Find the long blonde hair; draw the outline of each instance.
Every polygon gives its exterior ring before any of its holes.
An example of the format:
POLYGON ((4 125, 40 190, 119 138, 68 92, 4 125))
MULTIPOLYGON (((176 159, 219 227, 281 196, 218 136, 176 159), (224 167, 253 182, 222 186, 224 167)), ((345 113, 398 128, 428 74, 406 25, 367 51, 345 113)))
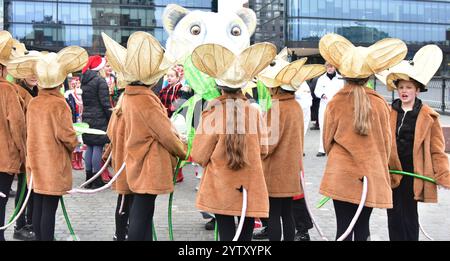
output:
POLYGON ((363 89, 369 78, 365 79, 346 79, 349 84, 353 85, 352 92, 354 99, 354 118, 353 123, 354 129, 356 133, 363 136, 367 136, 371 128, 371 123, 370 119, 371 113, 371 105, 370 100, 364 89, 363 89))

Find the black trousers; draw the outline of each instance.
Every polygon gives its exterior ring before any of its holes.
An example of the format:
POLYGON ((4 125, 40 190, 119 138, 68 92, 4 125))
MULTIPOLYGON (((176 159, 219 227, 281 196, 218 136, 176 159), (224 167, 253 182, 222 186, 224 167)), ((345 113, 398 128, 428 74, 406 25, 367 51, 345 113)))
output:
POLYGON ((56 196, 46 195, 34 193, 34 197, 33 220, 33 228, 37 241, 54 241, 55 222, 55 218, 58 205, 61 196, 56 196))
POLYGON ((155 206, 155 202, 157 195, 145 194, 135 194, 133 200, 133 204, 132 204, 129 218, 130 226, 129 224, 128 241, 153 241, 152 232, 152 224, 155 206))
MULTIPOLYGON (((337 232, 336 239, 342 236, 347 229, 351 222, 357 210, 358 206, 359 205, 346 202, 335 200, 333 200, 334 207, 336 215, 337 228, 337 232)), ((369 223, 371 212, 372 214, 372 208, 364 207, 353 229, 344 241, 352 241, 352 239, 355 241, 367 241, 370 235, 369 223)))
POLYGON ((295 226, 297 231, 302 233, 306 233, 309 229, 313 228, 313 224, 310 216, 307 210, 306 203, 304 198, 297 200, 293 200, 293 211, 295 222, 295 226))
POLYGON ((275 198, 269 197, 269 212, 268 231, 269 241, 280 241, 283 234, 283 241, 293 241, 295 236, 295 224, 292 203, 293 200, 292 197, 282 198, 275 198), (280 218, 282 219, 283 231, 282 233, 281 229, 281 222, 280 218))
POLYGON ((124 241, 128 232, 128 224, 131 206, 133 201, 133 195, 131 194, 129 195, 119 195, 118 197, 115 215, 116 232, 115 232, 117 239, 117 241, 124 241), (122 211, 119 213, 122 203, 123 200, 123 204, 122 211))
MULTIPOLYGON (((22 228, 26 225, 30 225, 32 224, 33 204, 33 200, 34 196, 32 191, 30 197, 25 210, 19 218, 17 219, 16 224, 16 229, 18 230, 22 228)), ((26 184, 26 175, 25 173, 21 173, 18 177, 17 187, 17 191, 15 199, 15 203, 16 209, 19 202, 20 195, 22 192, 22 187, 25 182, 26 184)), ((28 188, 25 184, 25 188, 23 200, 25 200, 25 198, 28 192, 28 188)))
MULTIPOLYGON (((236 233, 236 229, 235 218, 234 216, 215 214, 216 221, 217 223, 220 241, 232 241, 236 233)), ((254 227, 254 217, 245 217, 244 224, 241 233, 237 241, 251 241, 254 227)))
MULTIPOLYGON (((6 207, 10 192, 11 187, 14 177, 14 175, 10 175, 6 173, 0 172, 0 192, 7 196, 5 198, 1 197, 0 198, 0 227, 5 225, 5 223, 6 207)), ((0 230, 0 241, 5 241, 4 232, 4 230, 0 230)))
POLYGON ((399 187, 393 189, 393 209, 387 209, 388 221, 389 237, 391 241, 419 241, 419 226, 418 215, 417 202, 414 198, 413 186, 414 178, 407 176, 403 176, 399 187))

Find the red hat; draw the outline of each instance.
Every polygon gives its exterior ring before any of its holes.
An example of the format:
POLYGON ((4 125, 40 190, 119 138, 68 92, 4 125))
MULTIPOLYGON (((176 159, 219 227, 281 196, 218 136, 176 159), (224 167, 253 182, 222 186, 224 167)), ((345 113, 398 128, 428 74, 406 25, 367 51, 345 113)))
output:
POLYGON ((98 71, 103 68, 106 64, 106 60, 100 56, 98 55, 94 55, 96 56, 90 56, 86 65, 83 69, 82 72, 83 74, 88 70, 98 71))

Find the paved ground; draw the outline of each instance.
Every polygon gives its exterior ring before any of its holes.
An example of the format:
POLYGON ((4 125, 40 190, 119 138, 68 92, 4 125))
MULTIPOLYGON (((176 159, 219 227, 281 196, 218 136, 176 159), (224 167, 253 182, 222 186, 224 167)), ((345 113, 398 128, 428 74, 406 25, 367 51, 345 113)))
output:
MULTIPOLYGON (((80 195, 64 197, 74 230, 81 240, 88 241, 111 241, 114 233, 114 213, 117 199, 117 195, 111 190, 93 195, 80 195)), ((198 241, 213 240, 213 232, 204 230, 205 221, 195 207, 195 187, 198 181, 195 177, 191 166, 187 166, 185 172, 185 181, 176 185, 173 211, 174 229, 175 240, 190 241, 198 241)), ((450 191, 439 190, 440 204, 423 204, 419 206, 420 219, 425 230, 436 240, 450 240, 450 191)), ((314 206, 322 196, 317 193, 326 160, 325 156, 321 158, 316 157, 319 138, 319 131, 313 131, 309 130, 305 142, 305 173, 307 181, 306 188, 309 197, 308 201, 314 206)), ((333 239, 335 235, 335 220, 333 207, 331 202, 320 209, 312 209, 317 221, 324 233, 329 239, 333 239)), ((158 240, 168 240, 167 212, 168 196, 158 196, 155 214, 155 222, 158 240)), ((371 239, 376 241, 383 240, 388 240, 386 210, 375 209, 372 214, 370 226, 371 230, 371 239)), ((56 240, 71 240, 70 235, 67 228, 60 207, 57 212, 56 231, 56 240)), ((74 186, 82 183, 84 179, 84 173, 80 171, 74 171, 74 186)), ((312 240, 322 240, 313 228, 310 232, 312 240)), ((13 200, 9 200, 7 208, 7 218, 11 213, 13 200)), ((12 227, 6 231, 6 240, 12 240, 12 227)), ((443 124, 450 124, 450 117, 445 116, 441 118, 443 124)), ((420 240, 427 240, 421 233, 420 240)))

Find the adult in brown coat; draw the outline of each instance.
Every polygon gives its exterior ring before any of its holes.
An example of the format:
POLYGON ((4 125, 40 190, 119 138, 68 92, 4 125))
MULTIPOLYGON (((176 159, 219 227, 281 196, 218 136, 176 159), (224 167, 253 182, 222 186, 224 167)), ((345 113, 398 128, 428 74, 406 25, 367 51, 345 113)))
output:
POLYGON ((164 51, 157 39, 145 32, 135 32, 130 37, 126 49, 106 35, 102 34, 107 50, 106 55, 111 66, 125 82, 130 83, 125 89, 122 105, 122 115, 125 125, 125 148, 126 154, 125 159, 127 174, 127 182, 130 189, 135 194, 130 214, 130 222, 128 240, 133 241, 152 241, 152 224, 156 195, 171 193, 174 189, 173 178, 174 164, 174 156, 185 159, 186 153, 183 143, 177 136, 167 115, 166 110, 159 99, 151 90, 169 67, 165 60, 164 51))
POLYGON ((388 39, 382 40, 367 48, 361 47, 356 47, 343 37, 335 34, 328 34, 322 38, 319 44, 321 54, 329 62, 337 68, 345 78, 344 88, 340 90, 328 104, 325 116, 324 133, 324 145, 328 158, 320 189, 320 193, 333 199, 337 225, 336 239, 342 238, 353 218, 360 202, 363 186, 362 180, 364 176, 368 178, 368 189, 367 196, 363 209, 354 226, 342 240, 350 240, 365 241, 370 237, 369 222, 372 208, 392 208, 392 196, 388 164, 391 148, 391 138, 390 129, 385 127, 389 125, 389 108, 385 100, 373 90, 365 87, 369 77, 375 73, 382 71, 397 64, 405 57, 407 50, 406 45, 398 39, 388 39), (343 47, 337 52, 333 50, 343 47))
POLYGON ((267 154, 267 146, 262 141, 263 135, 267 135, 262 129, 259 111, 248 103, 242 93, 241 88, 274 59, 276 49, 273 45, 266 43, 251 46, 238 55, 219 45, 206 44, 198 47, 194 50, 192 61, 197 68, 215 78, 222 95, 212 102, 204 112, 194 140, 191 154, 193 161, 200 164, 205 170, 198 191, 196 204, 199 209, 206 212, 214 213, 221 241, 231 241, 235 235, 235 216, 241 216, 243 206, 243 196, 244 188, 248 193, 247 207, 245 211, 245 219, 241 217, 242 231, 238 240, 251 241, 255 217, 268 217, 269 206, 267 189, 262 168, 261 155, 267 154), (214 56, 213 50, 223 54, 213 60, 208 59, 210 55, 214 56), (245 57, 250 53, 255 56, 245 61, 245 57), (218 73, 217 68, 224 68, 223 73, 218 73), (227 65, 223 58, 231 62, 227 65), (236 72, 244 72, 240 75, 236 75, 236 72), (256 60, 261 64, 254 64, 256 60))
POLYGON ((439 120, 439 114, 425 104, 418 98, 419 92, 427 90, 426 85, 441 65, 443 55, 439 47, 435 45, 427 45, 419 50, 414 57, 413 62, 405 61, 388 71, 386 79, 381 79, 387 82, 388 89, 397 90, 399 98, 393 101, 390 116, 390 124, 393 140, 391 156, 389 162, 389 169, 414 173, 434 179, 436 184, 413 177, 394 174, 390 177, 393 190, 393 209, 388 209, 388 224, 390 241, 419 241, 419 222, 417 202, 437 203, 437 184, 445 188, 450 188, 450 173, 447 155, 445 153, 445 142, 439 120))
POLYGON ((61 50, 58 54, 50 53, 38 58, 23 58, 30 59, 30 68, 23 71, 36 75, 41 89, 37 97, 30 102, 27 113, 27 174, 32 177, 33 181, 32 187, 34 192, 33 227, 37 240, 50 241, 54 240, 55 215, 60 197, 72 189, 72 178, 71 155, 78 142, 72 123, 71 113, 64 97, 59 90, 68 73, 81 69, 87 61, 88 53, 81 47, 68 47, 61 50))
POLYGON ((300 176, 303 169, 303 157, 304 131, 303 110, 295 98, 295 92, 303 82, 322 74, 325 70, 324 65, 305 65, 307 58, 300 59, 291 63, 287 62, 287 48, 285 48, 265 70, 259 74, 259 78, 270 90, 272 94, 273 105, 267 114, 267 123, 272 135, 268 154, 263 159, 264 173, 269 195, 270 210, 268 224, 268 235, 270 241, 280 241, 282 237, 284 241, 293 241, 295 236, 295 225, 293 209, 293 197, 302 194, 303 190, 300 183, 300 176), (281 221, 282 219, 283 230, 281 230, 281 221))
MULTIPOLYGON (((2 31, 0 34, 0 144, 2 149, 0 151, 0 190, 6 197, 0 197, 0 227, 4 225, 5 217, 5 210, 14 177, 14 175, 19 174, 21 165, 25 162, 25 119, 22 107, 21 100, 17 94, 16 88, 4 78, 8 75, 6 64, 7 64, 12 50, 12 37, 8 31, 2 31)), ((4 231, 0 230, 0 241, 4 241, 4 231)))

